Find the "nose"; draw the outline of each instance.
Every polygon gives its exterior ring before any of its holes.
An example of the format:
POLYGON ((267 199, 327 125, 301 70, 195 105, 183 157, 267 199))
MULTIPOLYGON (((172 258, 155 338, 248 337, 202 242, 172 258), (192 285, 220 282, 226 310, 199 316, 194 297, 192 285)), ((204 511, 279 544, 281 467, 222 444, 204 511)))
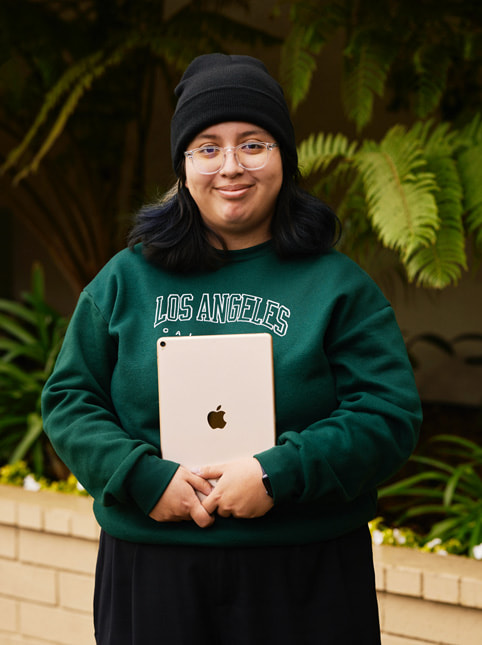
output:
POLYGON ((232 148, 226 148, 224 152, 224 163, 220 173, 227 175, 235 175, 239 173, 243 173, 244 169, 239 165, 236 158, 235 151, 234 147, 232 148))

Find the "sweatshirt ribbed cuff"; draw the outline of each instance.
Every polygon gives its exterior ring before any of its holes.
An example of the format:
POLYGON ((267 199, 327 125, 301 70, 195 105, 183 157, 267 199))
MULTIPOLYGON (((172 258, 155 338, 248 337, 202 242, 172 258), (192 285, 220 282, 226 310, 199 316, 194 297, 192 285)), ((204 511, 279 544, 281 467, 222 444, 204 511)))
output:
POLYGON ((162 459, 155 455, 147 454, 138 460, 135 466, 130 473, 127 484, 128 490, 131 497, 146 515, 150 513, 168 485, 180 465, 174 462, 162 459))

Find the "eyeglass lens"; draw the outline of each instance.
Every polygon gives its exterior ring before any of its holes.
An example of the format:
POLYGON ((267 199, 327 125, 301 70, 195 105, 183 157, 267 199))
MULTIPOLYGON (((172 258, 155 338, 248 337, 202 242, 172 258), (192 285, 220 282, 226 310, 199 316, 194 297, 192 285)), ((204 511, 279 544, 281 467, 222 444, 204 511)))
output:
POLYGON ((214 146, 206 146, 193 152, 192 158, 196 167, 200 172, 209 173, 214 173, 220 170, 224 164, 225 156, 230 151, 235 154, 235 157, 239 165, 246 169, 252 170, 261 168, 266 164, 268 157, 268 146, 262 143, 247 143, 227 150, 214 146))

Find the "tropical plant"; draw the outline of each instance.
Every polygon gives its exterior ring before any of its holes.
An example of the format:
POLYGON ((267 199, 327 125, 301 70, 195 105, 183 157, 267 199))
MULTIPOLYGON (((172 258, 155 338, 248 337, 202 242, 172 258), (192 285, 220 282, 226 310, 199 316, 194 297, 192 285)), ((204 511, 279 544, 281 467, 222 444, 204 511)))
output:
POLYGON ((342 43, 342 102, 346 117, 355 124, 359 132, 372 121, 376 99, 387 96, 389 109, 410 111, 417 119, 426 119, 438 110, 443 120, 459 120, 466 114, 471 115, 482 108, 482 83, 478 72, 482 61, 482 7, 477 0, 454 2, 450 0, 388 0, 382 3, 365 0, 279 0, 278 7, 288 5, 291 28, 283 46, 281 65, 281 75, 294 109, 307 97, 322 53, 327 44, 338 38, 342 43))
POLYGON ((482 253, 482 183, 475 179, 482 162, 482 120, 477 114, 468 125, 458 131, 447 123, 417 122, 410 128, 397 125, 390 129, 380 141, 349 141, 345 135, 313 135, 299 145, 300 162, 303 174, 314 182, 312 189, 333 202, 346 231, 343 243, 345 250, 364 264, 364 247, 379 249, 384 247, 396 253, 410 281, 425 287, 441 288, 457 283, 468 264, 466 245, 467 238, 473 239, 475 252, 482 253))
POLYGON ((160 160, 169 159, 169 146, 161 115, 169 116, 174 87, 187 63, 199 54, 259 43, 271 46, 279 40, 262 30, 229 16, 229 9, 248 10, 247 0, 194 0, 176 3, 154 0, 3 0, 0 4, 0 163, 1 167, 0 188, 11 211, 31 228, 77 293, 124 243, 130 214, 160 185, 170 183, 172 177, 160 178, 160 160))
POLYGON ((473 243, 476 256, 482 254, 482 186, 479 175, 482 158, 482 84, 478 71, 482 62, 482 4, 472 2, 456 3, 445 0, 394 0, 378 3, 362 0, 292 0, 289 4, 291 28, 283 46, 280 71, 294 110, 309 94, 317 67, 328 43, 338 38, 342 60, 341 97, 345 115, 354 124, 359 135, 373 120, 376 102, 391 113, 404 109, 404 120, 415 122, 410 126, 395 125, 376 142, 371 140, 349 141, 346 136, 321 133, 312 135, 299 146, 304 175, 309 177, 317 191, 335 206, 345 225, 344 249, 372 272, 385 271, 384 259, 395 265, 392 250, 396 253, 409 281, 425 287, 441 288, 457 283, 468 264, 466 247, 473 243))
POLYGON ((439 435, 430 440, 434 448, 434 456, 414 455, 411 459, 412 463, 420 466, 420 472, 385 486, 379 490, 380 500, 390 500, 390 507, 396 518, 396 524, 402 525, 423 517, 426 524, 428 517, 434 520, 428 533, 425 537, 425 542, 429 543, 435 539, 445 542, 452 540, 459 541, 463 553, 474 556, 474 550, 482 544, 482 447, 470 440, 454 435, 439 435))
MULTIPOLYGON (((160 184, 157 167, 158 153, 152 155, 152 133, 163 98, 170 95, 182 69, 197 54, 255 43, 272 46, 281 42, 264 31, 229 17, 229 8, 249 9, 250 0, 197 0, 169 5, 162 0, 64 0, 5 0, 0 5, 0 128, 7 144, 1 180, 11 211, 28 223, 77 292, 122 245, 129 215, 160 184)), ((374 273, 383 259, 392 263, 397 253, 409 279, 422 286, 440 288, 456 283, 468 265, 466 246, 473 241, 476 255, 482 252, 482 190, 478 171, 482 158, 481 125, 475 113, 482 111, 482 85, 478 73, 482 60, 482 4, 472 1, 457 4, 448 0, 392 0, 380 4, 365 0, 271 0, 279 9, 288 4, 291 25, 281 52, 281 77, 295 110, 312 89, 313 75, 328 42, 343 39, 342 99, 346 115, 361 132, 372 120, 377 100, 394 112, 403 109, 415 118, 433 117, 433 121, 391 128, 380 141, 350 141, 343 135, 315 134, 300 146, 305 175, 314 182, 322 175, 315 187, 339 209, 345 224, 344 249, 374 273)))
POLYGON ((56 457, 43 430, 40 405, 40 398, 43 387, 52 370, 63 340, 68 320, 60 315, 46 303, 43 271, 39 265, 33 265, 31 291, 24 293, 20 302, 4 299, 0 300, 0 464, 25 459, 30 467, 38 474, 50 473, 58 476, 66 472, 56 457))

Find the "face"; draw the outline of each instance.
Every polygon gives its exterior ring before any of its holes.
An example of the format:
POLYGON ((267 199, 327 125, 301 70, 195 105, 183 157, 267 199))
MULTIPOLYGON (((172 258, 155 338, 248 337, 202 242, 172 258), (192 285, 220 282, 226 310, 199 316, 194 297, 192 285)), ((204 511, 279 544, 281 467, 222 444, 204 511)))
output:
MULTIPOLYGON (((279 148, 274 148, 269 153, 267 164, 259 170, 247 170, 238 165, 232 151, 227 153, 224 166, 218 173, 211 175, 203 175, 196 170, 191 159, 186 159, 186 185, 198 207, 204 221, 210 229, 222 236, 230 250, 246 248, 266 241, 271 238, 270 225, 274 213, 276 201, 282 182, 282 164, 279 148)), ((188 150, 206 145, 215 145, 221 147, 233 147, 246 142, 275 142, 274 138, 266 131, 256 125, 240 122, 227 122, 208 127, 196 136, 189 144, 188 150)))

